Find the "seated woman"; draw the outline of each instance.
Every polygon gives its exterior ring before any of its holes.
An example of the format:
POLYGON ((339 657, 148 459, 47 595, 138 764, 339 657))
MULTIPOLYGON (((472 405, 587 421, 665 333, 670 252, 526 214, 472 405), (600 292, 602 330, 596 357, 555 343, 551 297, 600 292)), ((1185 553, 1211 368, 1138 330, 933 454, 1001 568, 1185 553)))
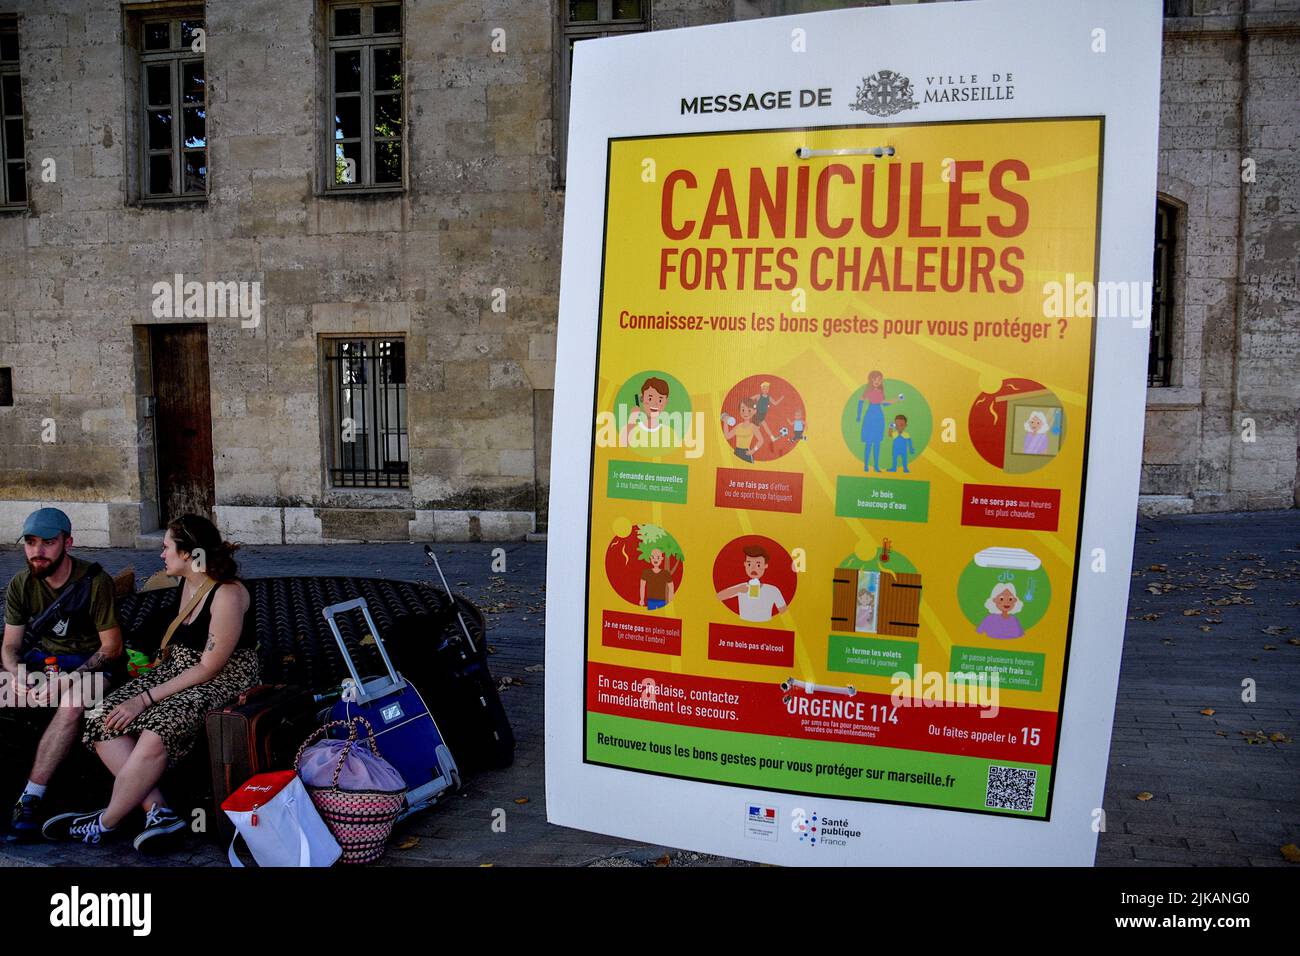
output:
POLYGON ((87 711, 83 739, 116 777, 109 805, 100 811, 55 815, 42 828, 47 838, 96 844, 119 834, 127 816, 137 804, 146 812, 146 826, 134 840, 135 849, 152 853, 168 845, 167 836, 183 832, 189 825, 169 808, 157 785, 165 770, 191 751, 209 710, 224 705, 259 682, 259 664, 248 590, 236 577, 237 565, 231 556, 236 546, 223 541, 213 523, 198 515, 186 515, 168 525, 162 555, 167 574, 181 577, 180 613, 164 638, 157 666, 108 695, 99 708, 87 711))

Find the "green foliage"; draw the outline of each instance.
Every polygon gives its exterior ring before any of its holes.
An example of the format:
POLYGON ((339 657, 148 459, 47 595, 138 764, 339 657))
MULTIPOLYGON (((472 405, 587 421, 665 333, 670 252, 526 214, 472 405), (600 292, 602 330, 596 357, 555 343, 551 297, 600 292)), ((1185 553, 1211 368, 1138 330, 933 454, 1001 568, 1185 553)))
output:
POLYGON ((638 543, 638 557, 649 565, 651 552, 657 549, 663 552, 665 557, 664 569, 670 574, 674 573, 678 565, 685 557, 678 542, 662 527, 650 524, 637 525, 638 543))

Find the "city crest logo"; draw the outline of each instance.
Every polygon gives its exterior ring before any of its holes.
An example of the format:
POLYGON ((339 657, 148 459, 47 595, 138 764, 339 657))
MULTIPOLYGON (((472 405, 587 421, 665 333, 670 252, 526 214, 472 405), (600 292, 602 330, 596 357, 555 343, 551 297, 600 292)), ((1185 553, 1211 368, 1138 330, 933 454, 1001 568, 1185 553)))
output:
POLYGON ((864 77, 856 92, 856 98, 850 105, 850 109, 864 111, 877 116, 892 116, 904 111, 917 108, 918 105, 913 96, 912 82, 909 78, 891 70, 881 70, 872 76, 864 77))

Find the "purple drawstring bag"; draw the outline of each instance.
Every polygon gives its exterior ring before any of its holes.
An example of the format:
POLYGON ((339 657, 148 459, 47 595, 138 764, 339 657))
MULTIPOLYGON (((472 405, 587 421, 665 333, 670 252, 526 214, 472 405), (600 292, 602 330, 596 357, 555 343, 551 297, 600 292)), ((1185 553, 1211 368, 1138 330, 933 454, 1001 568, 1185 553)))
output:
POLYGON ((299 775, 308 787, 329 788, 333 786, 345 791, 403 791, 407 788, 403 777, 387 760, 373 752, 370 747, 352 741, 351 748, 347 739, 323 739, 306 748, 302 754, 298 766, 299 775), (339 773, 336 781, 335 774, 337 768, 339 773))

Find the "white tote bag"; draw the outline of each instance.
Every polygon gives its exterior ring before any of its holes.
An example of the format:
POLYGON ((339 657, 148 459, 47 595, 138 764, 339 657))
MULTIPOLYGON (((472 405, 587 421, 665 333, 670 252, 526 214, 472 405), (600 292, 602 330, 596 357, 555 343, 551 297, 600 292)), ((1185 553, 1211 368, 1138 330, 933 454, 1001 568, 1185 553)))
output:
POLYGON ((338 843, 320 816, 297 774, 290 770, 255 775, 225 800, 221 807, 238 830, 227 852, 232 867, 244 867, 235 850, 235 843, 242 837, 260 867, 328 867, 338 860, 342 852, 338 843))

